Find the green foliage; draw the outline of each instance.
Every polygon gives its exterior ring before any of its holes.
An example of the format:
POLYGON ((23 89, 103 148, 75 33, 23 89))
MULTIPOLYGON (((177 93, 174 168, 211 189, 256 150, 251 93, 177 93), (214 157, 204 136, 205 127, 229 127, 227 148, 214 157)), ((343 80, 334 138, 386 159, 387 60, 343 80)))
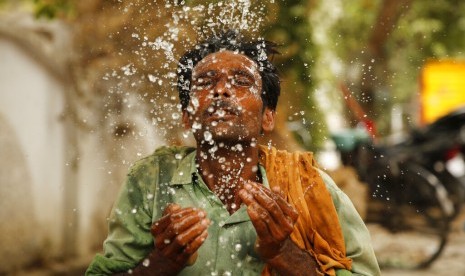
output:
POLYGON ((331 33, 334 42, 338 44, 335 50, 340 57, 345 60, 349 60, 359 55, 363 49, 371 33, 372 28, 375 22, 381 0, 359 0, 357 1, 340 1, 342 11, 342 15, 335 26, 332 28, 331 33))
POLYGON ((418 88, 418 79, 421 69, 425 62, 431 59, 463 59, 465 55, 465 2, 457 0, 435 1, 425 5, 419 1, 415 1, 407 14, 399 20, 398 26, 393 33, 386 47, 391 54, 391 58, 389 63, 390 71, 396 74, 391 79, 392 90, 390 96, 394 98, 394 102, 407 103, 416 99, 418 88))
POLYGON ((59 17, 69 17, 73 15, 74 11, 74 6, 73 1, 69 0, 32 0, 34 4, 35 11, 35 17, 40 18, 53 19, 59 17))
MULTIPOLYGON (((378 115, 377 120, 378 127, 383 133, 388 134, 389 118, 388 114, 395 103, 404 106, 404 111, 415 118, 418 112, 411 104, 417 100, 419 90, 418 79, 422 67, 427 60, 448 58, 457 59, 463 59, 465 55, 465 2, 461 0, 446 0, 426 1, 415 0, 408 6, 401 6, 399 10, 401 13, 398 21, 394 23, 394 28, 382 46, 384 61, 371 64, 357 64, 361 66, 371 66, 374 73, 373 81, 376 85, 376 96, 373 108, 376 112, 367 112, 378 115)), ((383 0, 369 1, 371 0, 343 1, 333 0, 342 5, 342 12, 337 24, 333 28, 330 33, 331 39, 328 46, 337 44, 334 51, 345 66, 344 77, 354 83, 350 83, 355 87, 365 79, 362 75, 357 81, 350 77, 357 68, 352 65, 362 62, 367 50, 368 40, 372 34, 383 0)))
POLYGON ((318 55, 318 50, 315 46, 312 40, 312 27, 310 22, 311 6, 311 1, 290 0, 286 1, 282 0, 277 2, 279 7, 278 8, 276 20, 268 26, 265 32, 267 38, 280 44, 282 52, 280 57, 277 57, 280 71, 283 73, 284 81, 282 89, 283 94, 287 94, 287 97, 283 95, 282 98, 286 99, 284 103, 288 109, 288 122, 294 125, 294 130, 295 138, 306 148, 315 151, 322 147, 323 142, 327 134, 327 130, 324 118, 315 100, 314 95, 315 86, 313 80, 313 65, 318 55), (306 138, 303 133, 310 134, 310 138, 306 138))

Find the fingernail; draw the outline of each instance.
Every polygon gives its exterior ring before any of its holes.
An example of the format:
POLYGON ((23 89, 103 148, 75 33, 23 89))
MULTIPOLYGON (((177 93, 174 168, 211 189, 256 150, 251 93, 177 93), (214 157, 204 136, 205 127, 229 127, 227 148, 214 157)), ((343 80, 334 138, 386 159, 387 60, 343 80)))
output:
POLYGON ((244 184, 244 188, 248 190, 252 189, 252 187, 249 183, 245 183, 247 184, 244 184))

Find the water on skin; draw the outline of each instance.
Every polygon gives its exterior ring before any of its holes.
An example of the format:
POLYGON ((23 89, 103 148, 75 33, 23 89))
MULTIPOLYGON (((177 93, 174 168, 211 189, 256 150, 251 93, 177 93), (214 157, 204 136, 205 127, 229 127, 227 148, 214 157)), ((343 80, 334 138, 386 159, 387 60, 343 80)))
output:
MULTIPOLYGON (((166 0, 163 6, 173 10, 170 17, 166 18, 166 24, 157 26, 165 30, 155 38, 149 38, 145 30, 136 26, 128 33, 127 39, 135 42, 140 46, 130 50, 120 49, 119 55, 132 54, 141 58, 142 63, 130 62, 124 65, 118 70, 112 70, 104 75, 103 80, 115 80, 118 84, 110 89, 110 93, 129 95, 125 83, 131 82, 130 86, 136 87, 141 83, 145 82, 160 86, 162 92, 149 102, 156 104, 163 98, 168 99, 170 103, 166 104, 162 107, 156 107, 151 110, 153 117, 152 124, 157 126, 156 131, 160 134, 167 134, 166 130, 179 125, 180 104, 176 103, 178 97, 173 93, 166 93, 168 86, 175 87, 177 81, 176 68, 178 64, 177 60, 184 50, 191 47, 197 39, 203 38, 207 34, 215 34, 224 29, 246 30, 247 33, 256 34, 262 29, 265 16, 266 4, 254 4, 249 0, 221 1, 214 3, 188 5, 183 1, 170 1, 166 0), (162 65, 163 69, 168 68, 174 68, 169 73, 158 74, 158 68, 154 68, 153 72, 142 74, 136 64, 147 64, 143 61, 148 56, 159 57, 165 61, 162 65), (183 34, 183 29, 196 35, 187 37, 183 34), (164 118, 166 111, 173 113, 172 118, 164 118), (175 47, 181 42, 186 47, 175 47)), ((120 9, 123 14, 129 12, 126 6, 120 9)), ((263 51, 260 55, 260 59, 265 59, 267 55, 263 51)), ((152 16, 161 18, 162 12, 152 16)), ((144 104, 145 99, 141 98, 139 104, 144 104)))
MULTIPOLYGON (((162 64, 163 69, 168 68, 176 68, 178 64, 177 60, 184 50, 192 47, 193 41, 186 40, 185 47, 180 47, 180 50, 175 47, 179 42, 182 30, 181 21, 190 22, 197 38, 204 37, 205 30, 210 33, 216 33, 220 30, 228 29, 245 30, 249 33, 257 33, 261 30, 265 16, 265 6, 253 8, 250 0, 221 1, 213 3, 189 6, 181 3, 181 1, 171 1, 165 0, 165 8, 177 7, 165 24, 159 28, 166 28, 163 34, 153 39, 149 39, 144 33, 144 31, 137 28, 133 31, 128 33, 128 40, 138 41, 139 46, 136 52, 142 61, 148 55, 161 57, 167 61, 162 64), (203 27, 198 25, 204 21, 203 27)), ((167 87, 175 87, 177 82, 177 76, 175 71, 159 74, 156 67, 151 73, 139 76, 141 71, 134 63, 128 63, 118 70, 114 70, 104 75, 103 80, 115 80, 122 84, 110 89, 110 93, 123 95, 123 102, 127 101, 128 92, 125 85, 121 85, 131 78, 129 87, 138 87, 138 82, 133 80, 136 76, 140 77, 139 83, 146 82, 159 87, 161 92, 152 98, 140 98, 138 103, 131 108, 137 108, 137 104, 148 104, 152 106, 151 115, 151 127, 156 126, 156 131, 163 135, 167 133, 165 128, 172 126, 179 126, 181 114, 181 107, 178 101, 175 89, 167 94, 167 87), (173 103, 164 103, 161 107, 156 103, 163 102, 164 98, 173 103), (165 117, 168 110, 172 114, 165 117)), ((217 149, 225 146, 221 143, 213 144, 212 135, 206 130, 203 134, 204 141, 211 144, 208 154, 204 154, 201 158, 217 158, 222 165, 228 161, 223 158, 215 155, 217 149)), ((193 114, 199 106, 197 97, 191 97, 191 104, 187 111, 193 114)), ((244 164, 240 164, 240 170, 231 171, 229 175, 223 175, 225 181, 239 175, 244 164)), ((227 192, 237 184, 231 183, 230 187, 219 187, 227 198, 233 195, 227 192)), ((243 109, 239 104, 242 99, 234 95, 231 100, 239 109, 243 109)), ((267 59, 265 51, 260 47, 258 61, 267 59)), ((201 124, 194 122, 191 129, 194 132, 203 129, 201 124)), ((239 152, 243 152, 243 144, 238 144, 230 149, 239 152)), ((258 66, 245 68, 251 72, 264 69, 260 64, 258 66)), ((242 248, 242 244, 233 244, 234 249, 239 252, 242 248)), ((217 115, 221 117, 225 115, 224 110, 216 110, 217 115)), ((181 135, 187 139, 191 132, 185 130, 181 135)), ((150 261, 146 259, 141 263, 145 266, 150 266, 150 261)), ((256 97, 260 97, 260 91, 254 89, 253 93, 256 97)), ((148 194, 147 199, 155 198, 153 194, 148 194)), ((137 209, 133 208, 130 213, 137 214, 137 209)), ((175 193, 175 189, 168 189, 168 193, 175 193)), ((251 146, 256 146, 256 141, 252 141, 251 146)), ((227 270, 223 275, 232 275, 227 270)), ((176 159, 180 159, 183 157, 177 154, 176 159)), ((252 162, 249 157, 246 162, 252 162)), ((187 65, 192 68, 192 63, 187 65)), ((238 262, 238 267, 243 263, 238 262)), ((115 210, 119 214, 121 210, 115 210)), ((230 258, 236 258, 233 254, 230 258)), ((169 239, 164 242, 169 243, 169 239)), ((255 165, 254 170, 258 169, 255 165)), ((132 273, 131 269, 128 273, 132 273)))

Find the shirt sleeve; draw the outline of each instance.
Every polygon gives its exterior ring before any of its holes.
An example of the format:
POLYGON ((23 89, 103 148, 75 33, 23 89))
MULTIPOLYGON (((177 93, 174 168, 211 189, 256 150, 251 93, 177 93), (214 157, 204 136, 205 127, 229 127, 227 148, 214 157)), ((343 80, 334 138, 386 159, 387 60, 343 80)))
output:
POLYGON ((339 276, 352 275, 376 276, 381 275, 378 263, 374 253, 369 232, 365 224, 355 208, 353 204, 346 194, 341 190, 327 174, 320 170, 319 171, 326 185, 331 194, 338 216, 339 222, 341 226, 345 243, 347 257, 352 258, 352 271, 340 270, 335 273, 339 276))
POLYGON ((150 230, 152 222, 152 217, 149 210, 149 204, 147 201, 146 181, 148 181, 140 171, 140 167, 139 170, 132 170, 128 176, 126 182, 120 191, 117 199, 111 213, 109 220, 109 234, 103 245, 104 250, 103 254, 98 254, 93 260, 86 271, 86 275, 110 275, 117 272, 126 272, 138 265, 149 254, 153 247, 153 239, 150 230))

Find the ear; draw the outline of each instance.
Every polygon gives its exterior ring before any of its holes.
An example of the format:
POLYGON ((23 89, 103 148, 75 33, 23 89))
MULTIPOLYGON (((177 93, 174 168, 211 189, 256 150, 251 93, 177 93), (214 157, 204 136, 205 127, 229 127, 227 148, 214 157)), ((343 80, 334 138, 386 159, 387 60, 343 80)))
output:
POLYGON ((264 133, 271 132, 274 128, 275 124, 275 120, 276 112, 273 110, 267 107, 266 107, 263 113, 262 124, 262 128, 264 133))
POLYGON ((183 110, 182 113, 182 123, 185 129, 188 130, 191 128, 190 120, 189 115, 189 113, 185 110, 183 110))

